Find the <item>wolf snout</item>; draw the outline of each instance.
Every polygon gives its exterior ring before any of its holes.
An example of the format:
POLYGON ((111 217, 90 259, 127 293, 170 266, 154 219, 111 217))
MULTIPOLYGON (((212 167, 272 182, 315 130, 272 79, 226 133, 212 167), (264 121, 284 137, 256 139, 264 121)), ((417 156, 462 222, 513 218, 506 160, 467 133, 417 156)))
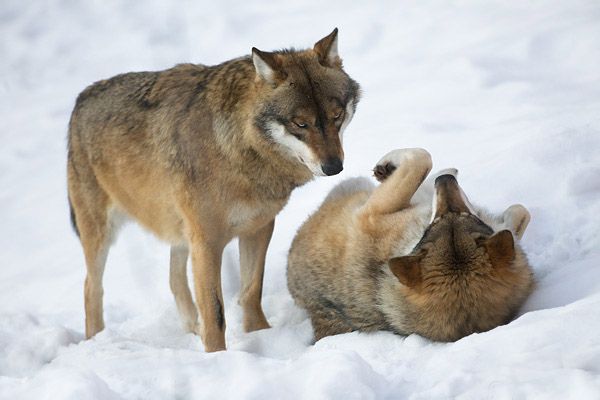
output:
POLYGON ((322 171, 328 176, 336 175, 336 174, 340 173, 343 169, 343 164, 342 160, 336 157, 337 158, 331 158, 321 165, 322 171))

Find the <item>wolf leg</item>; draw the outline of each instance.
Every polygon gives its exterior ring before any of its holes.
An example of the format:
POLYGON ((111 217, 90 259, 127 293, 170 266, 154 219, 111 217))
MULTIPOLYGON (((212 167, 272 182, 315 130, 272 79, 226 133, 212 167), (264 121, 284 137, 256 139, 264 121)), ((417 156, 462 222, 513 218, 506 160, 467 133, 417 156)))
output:
POLYGON ((200 334, 200 330, 198 326, 198 313, 192 298, 187 279, 187 261, 189 252, 187 247, 182 247, 172 246, 170 252, 170 287, 175 299, 178 311, 187 332, 200 334))
POLYGON ((253 234, 249 235, 240 236, 239 241, 240 261, 241 283, 241 290, 239 303, 243 307, 244 315, 243 327, 246 332, 269 328, 270 327, 264 315, 261 304, 261 300, 263 284, 264 267, 267 249, 274 229, 274 220, 273 220, 253 234))
POLYGON ((91 170, 85 165, 80 166, 76 169, 70 161, 68 167, 68 177, 69 199, 71 205, 75 228, 79 235, 84 254, 87 272, 84 285, 84 297, 86 338, 90 338, 104 329, 103 312, 103 293, 102 280, 112 234, 109 210, 109 202, 108 195, 100 188, 91 170))
POLYGON ((407 207, 411 199, 431 169, 432 165, 431 155, 425 150, 416 148, 414 149, 407 149, 395 150, 385 155, 377 164, 375 170, 389 171, 390 175, 383 177, 382 182, 373 192, 363 208, 363 212, 367 214, 386 214, 395 212, 407 207))
POLYGON ((313 308, 309 310, 311 322, 313 329, 315 342, 322 339, 323 337, 352 332, 357 329, 339 317, 338 313, 328 309, 322 308, 313 308))
POLYGON ((530 214, 526 208, 520 204, 516 204, 509 207, 503 214, 503 221, 506 228, 510 230, 519 239, 521 239, 525 230, 527 227, 531 219, 530 214))
POLYGON ((90 338, 104 329, 103 310, 103 287, 102 280, 109 248, 110 244, 106 234, 101 226, 95 233, 85 227, 85 226, 79 213, 78 219, 81 241, 84 251, 87 272, 84 285, 84 300, 86 320, 86 338, 90 338))
POLYGON ((221 282, 221 259, 224 245, 216 243, 209 243, 202 241, 192 241, 191 248, 192 267, 197 305, 202 319, 202 331, 201 335, 206 352, 211 352, 225 350, 225 318, 221 282))
POLYGON ((86 338, 90 338, 104 329, 103 310, 103 289, 102 280, 109 248, 109 244, 100 238, 89 238, 83 239, 86 235, 82 233, 82 241, 85 255, 87 271, 84 287, 84 297, 86 320, 86 338))

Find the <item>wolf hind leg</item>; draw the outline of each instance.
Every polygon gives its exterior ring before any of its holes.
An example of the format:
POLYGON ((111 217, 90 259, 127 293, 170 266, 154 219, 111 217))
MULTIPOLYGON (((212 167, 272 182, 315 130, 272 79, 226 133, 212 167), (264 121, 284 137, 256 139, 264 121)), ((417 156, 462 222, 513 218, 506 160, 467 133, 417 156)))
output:
POLYGON ((198 312, 193 300, 189 286, 187 276, 187 263, 189 252, 188 248, 183 246, 172 246, 170 250, 170 277, 169 281, 171 290, 174 296, 177 308, 185 330, 188 332, 200 335, 201 330, 198 324, 198 312))
POLYGON ((325 337, 344 333, 348 333, 357 329, 355 328, 339 317, 338 313, 328 308, 322 308, 314 309, 309 309, 309 313, 314 333, 314 340, 317 341, 325 337))
MULTIPOLYGON (((110 238, 105 234, 90 235, 90 232, 84 228, 80 228, 82 245, 84 250, 87 272, 84 285, 84 298, 86 321, 86 338, 89 339, 104 329, 103 310, 103 285, 102 281, 109 249, 110 245, 110 238)), ((78 218, 78 222, 83 219, 78 218)))
POLYGON ((86 320, 86 338, 89 339, 104 329, 103 310, 103 287, 102 280, 109 248, 109 244, 102 240, 86 240, 87 244, 83 246, 86 260, 87 272, 84 285, 84 297, 86 320))
POLYGON ((503 222, 506 228, 510 230, 518 239, 521 239, 530 221, 531 217, 529 211, 523 206, 519 204, 516 204, 509 207, 503 214, 503 222))
POLYGON ((430 171, 432 166, 431 156, 426 150, 417 148, 405 149, 395 150, 387 154, 376 164, 375 171, 383 171, 380 177, 382 182, 373 192, 362 209, 362 212, 367 214, 386 214, 395 212, 405 208, 409 205, 411 199, 430 171))
POLYGON ((69 200, 72 208, 72 212, 83 250, 87 270, 84 286, 84 295, 86 338, 90 338, 104 329, 103 310, 103 289, 102 280, 109 249, 112 239, 113 232, 111 218, 109 197, 100 187, 91 171, 84 166, 80 166, 76 172, 73 164, 69 162, 68 171, 69 200))

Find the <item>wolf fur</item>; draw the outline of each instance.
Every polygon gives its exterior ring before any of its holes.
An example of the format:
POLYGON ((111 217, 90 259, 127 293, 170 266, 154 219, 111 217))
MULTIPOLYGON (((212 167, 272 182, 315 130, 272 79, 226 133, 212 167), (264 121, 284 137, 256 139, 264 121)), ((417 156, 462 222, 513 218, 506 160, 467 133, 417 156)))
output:
POLYGON ((171 245, 170 285, 186 329, 201 335, 206 351, 225 350, 225 324, 220 273, 223 247, 234 237, 239 237, 241 284, 240 303, 244 311, 244 329, 250 331, 269 327, 261 306, 262 283, 266 251, 273 231, 275 217, 287 202, 293 189, 311 180, 314 175, 335 175, 343 169, 342 133, 352 118, 359 96, 359 86, 343 70, 337 47, 336 29, 309 50, 266 52, 253 48, 252 55, 228 61, 216 66, 185 64, 163 71, 126 73, 91 85, 78 96, 70 121, 68 140, 68 193, 73 224, 80 237, 87 268, 85 287, 86 337, 91 337, 104 328, 102 278, 108 250, 123 217, 132 218, 171 245), (191 255, 196 307, 187 283, 186 264, 191 255))
POLYGON ((532 289, 533 276, 526 257, 518 243, 530 219, 528 211, 522 205, 512 205, 500 216, 494 216, 470 203, 456 181, 456 169, 444 170, 424 182, 432 166, 431 156, 423 149, 405 149, 389 152, 375 167, 375 177, 383 183, 376 187, 364 177, 347 180, 333 189, 319 209, 300 228, 290 250, 287 275, 289 289, 296 303, 308 311, 317 340, 325 336, 354 331, 388 330, 403 335, 416 333, 436 341, 453 341, 472 333, 486 331, 511 320, 532 289))

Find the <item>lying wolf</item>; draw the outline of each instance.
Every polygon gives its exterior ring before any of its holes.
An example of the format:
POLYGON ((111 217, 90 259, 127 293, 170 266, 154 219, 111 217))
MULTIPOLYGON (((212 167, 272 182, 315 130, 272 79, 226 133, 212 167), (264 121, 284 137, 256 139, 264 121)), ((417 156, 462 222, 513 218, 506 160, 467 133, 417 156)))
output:
POLYGON ((359 96, 359 85, 344 72, 337 48, 338 37, 336 28, 331 34, 318 41, 312 49, 269 52, 253 49, 252 54, 213 66, 185 64, 164 71, 127 73, 91 85, 79 95, 70 120, 68 142, 68 193, 73 224, 79 234, 85 257, 87 272, 85 287, 86 336, 91 337, 104 328, 102 279, 107 255, 122 216, 130 217, 171 245, 170 284, 186 329, 201 335, 207 352, 225 349, 225 324, 221 283, 221 259, 224 246, 235 237, 239 237, 242 288, 239 301, 244 311, 244 330, 251 331, 269 327, 261 306, 264 263, 276 216, 288 200, 293 189, 318 176, 335 175, 343 169, 342 133, 352 118, 359 96), (187 257, 191 258, 197 309, 188 286, 186 269, 187 257))
POLYGON ((520 239, 530 219, 528 211, 522 205, 512 205, 500 216, 493 216, 470 204, 455 178, 456 170, 447 170, 423 183, 432 166, 431 156, 421 148, 390 151, 375 167, 375 176, 383 183, 374 188, 370 181, 360 178, 344 181, 332 191, 318 210, 300 229, 292 244, 288 265, 288 285, 295 302, 309 312, 317 340, 325 336, 354 331, 388 330, 403 335, 416 333, 436 341, 453 341, 472 333, 486 331, 511 320, 532 289, 533 275, 525 255, 514 239, 520 239))

